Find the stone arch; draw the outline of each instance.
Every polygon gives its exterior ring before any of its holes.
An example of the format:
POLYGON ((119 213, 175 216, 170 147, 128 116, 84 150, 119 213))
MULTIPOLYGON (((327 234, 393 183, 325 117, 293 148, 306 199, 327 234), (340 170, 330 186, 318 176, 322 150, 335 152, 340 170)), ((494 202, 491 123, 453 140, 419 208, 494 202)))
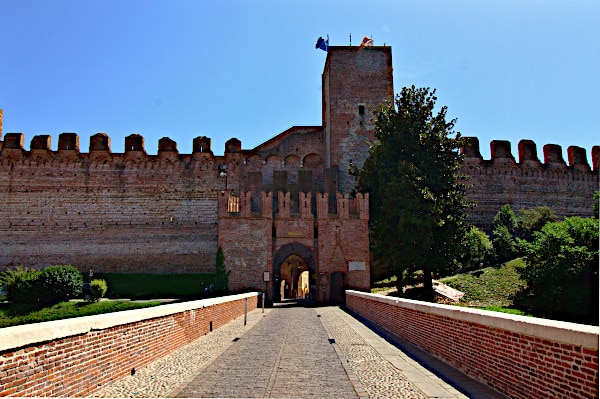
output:
MULTIPOLYGON (((312 249, 300 243, 291 243, 281 246, 275 253, 273 258, 272 299, 273 302, 279 302, 282 300, 281 295, 281 285, 284 280, 282 277, 282 265, 285 269, 285 264, 286 260, 298 258, 302 260, 309 274, 309 284, 313 285, 312 281, 316 278, 316 257, 312 249)), ((296 281, 290 281, 292 280, 286 282, 293 285, 290 288, 289 292, 293 291, 296 281)), ((316 294, 316 284, 315 287, 309 287, 310 291, 313 296, 316 294)), ((303 267, 300 268, 304 271, 303 267)))

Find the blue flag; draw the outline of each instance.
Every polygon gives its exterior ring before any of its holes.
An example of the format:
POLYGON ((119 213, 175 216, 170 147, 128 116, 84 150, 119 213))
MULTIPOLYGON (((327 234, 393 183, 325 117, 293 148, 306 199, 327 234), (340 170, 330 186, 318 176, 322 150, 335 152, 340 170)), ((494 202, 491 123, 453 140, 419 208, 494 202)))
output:
POLYGON ((328 50, 328 39, 326 40, 321 37, 319 37, 315 46, 315 48, 320 49, 327 52, 328 50))

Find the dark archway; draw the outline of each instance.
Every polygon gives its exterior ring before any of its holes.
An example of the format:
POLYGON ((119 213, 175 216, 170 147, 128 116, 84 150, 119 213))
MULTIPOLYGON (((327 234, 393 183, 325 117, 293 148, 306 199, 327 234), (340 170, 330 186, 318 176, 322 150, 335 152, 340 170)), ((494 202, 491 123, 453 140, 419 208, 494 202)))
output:
POLYGON ((316 275, 316 261, 312 250, 304 245, 296 243, 283 245, 275 254, 273 258, 272 299, 273 302, 280 302, 282 299, 281 294, 282 290, 288 294, 287 297, 294 296, 298 297, 299 288, 305 287, 298 287, 298 281, 297 276, 299 271, 309 271, 309 291, 313 297, 316 292, 316 286, 312 286, 316 275), (288 260, 293 260, 298 258, 301 260, 300 264, 295 266, 295 270, 291 271, 292 278, 290 279, 286 276, 290 281, 282 281, 282 266, 284 266, 284 272, 288 273, 284 264, 288 260), (287 286, 282 287, 282 284, 290 284, 287 286))

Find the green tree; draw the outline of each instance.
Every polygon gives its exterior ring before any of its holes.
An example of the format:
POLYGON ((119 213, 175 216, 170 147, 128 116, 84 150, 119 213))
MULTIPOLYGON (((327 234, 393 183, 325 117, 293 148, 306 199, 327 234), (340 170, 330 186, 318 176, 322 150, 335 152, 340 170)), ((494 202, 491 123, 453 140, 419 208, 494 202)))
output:
POLYGON ((495 227, 501 226, 505 226, 511 234, 514 233, 518 226, 518 220, 514 212, 509 204, 504 204, 498 212, 494 217, 493 222, 495 227))
POLYGON ((467 230, 464 221, 468 204, 465 195, 464 176, 458 175, 463 158, 459 150, 464 144, 460 134, 453 131, 455 120, 446 121, 447 106, 434 115, 435 91, 430 92, 428 88, 417 88, 413 87, 403 89, 393 102, 383 103, 375 113, 375 140, 370 146, 368 158, 362 167, 350 171, 357 179, 359 192, 370 192, 371 247, 378 263, 395 271, 399 293, 416 272, 422 271, 426 288, 432 289, 432 273, 444 273, 454 262, 460 249, 461 238, 467 230))
POLYGON ((594 202, 592 206, 593 213, 595 218, 598 219, 600 219, 600 191, 596 191, 593 196, 594 200, 594 202))
POLYGON ((550 207, 545 206, 544 206, 526 210, 522 208, 519 212, 518 221, 518 229, 523 239, 531 240, 534 232, 536 231, 540 231, 546 223, 559 221, 558 217, 550 207))
POLYGON ((570 217, 561 222, 552 222, 547 224, 538 232, 533 233, 533 242, 521 241, 525 251, 525 258, 527 265, 520 273, 527 283, 527 287, 517 298, 516 303, 546 315, 563 315, 577 319, 584 319, 598 323, 598 298, 599 236, 598 219, 592 218, 570 217))
POLYGON ((495 254, 492 242, 485 232, 473 225, 467 232, 463 241, 463 252, 459 260, 463 269, 471 269, 480 266, 480 264, 488 264, 494 260, 495 254))
POLYGON ((68 265, 57 265, 45 268, 42 272, 39 279, 43 287, 49 291, 50 295, 45 301, 50 302, 58 302, 73 299, 81 294, 84 282, 82 274, 75 267, 68 265))
POLYGON ((517 217, 508 203, 502 207, 494 217, 494 227, 492 233, 493 238, 492 241, 496 255, 496 259, 498 262, 502 262, 516 258, 518 251, 518 245, 514 239, 513 235, 517 228, 518 224, 517 217))
POLYGON ((218 292, 222 291, 226 291, 228 288, 229 275, 231 271, 226 270, 225 264, 225 260, 223 251, 221 247, 219 247, 216 256, 215 282, 215 290, 218 292))

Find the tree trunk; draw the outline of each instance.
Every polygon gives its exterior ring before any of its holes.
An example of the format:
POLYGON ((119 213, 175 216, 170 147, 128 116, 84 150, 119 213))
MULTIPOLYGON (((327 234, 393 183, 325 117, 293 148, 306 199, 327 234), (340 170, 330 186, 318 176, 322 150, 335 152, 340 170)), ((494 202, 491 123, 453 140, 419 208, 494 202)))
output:
POLYGON ((427 298, 427 300, 433 300, 434 295, 433 286, 433 282, 432 271, 428 268, 427 267, 423 269, 424 281, 423 279, 424 287, 424 292, 427 298))

